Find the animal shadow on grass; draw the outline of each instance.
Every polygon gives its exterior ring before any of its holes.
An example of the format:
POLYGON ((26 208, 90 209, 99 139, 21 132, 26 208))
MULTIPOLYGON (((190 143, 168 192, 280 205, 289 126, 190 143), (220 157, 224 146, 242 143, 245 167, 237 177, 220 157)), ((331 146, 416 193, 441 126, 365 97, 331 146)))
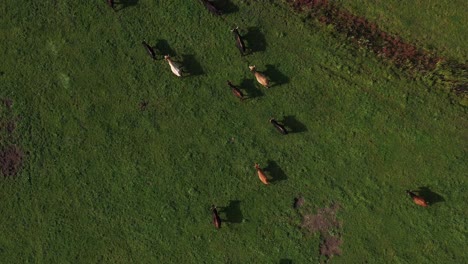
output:
POLYGON ((275 183, 280 181, 287 180, 287 177, 283 170, 282 170, 276 162, 272 160, 268 160, 267 165, 267 166, 264 170, 268 172, 272 178, 270 181, 271 183, 275 183))
POLYGON ((119 0, 114 2, 119 7, 114 10, 119 11, 120 11, 128 7, 136 6, 137 5, 139 0, 119 0))
POLYGON ((292 264, 293 263, 291 259, 281 259, 279 263, 282 264, 292 264))
POLYGON ((430 188, 426 187, 420 187, 417 191, 418 195, 424 198, 430 205, 440 202, 444 202, 445 200, 442 196, 430 190, 430 188))
POLYGON ((233 4, 231 0, 220 0, 216 1, 216 6, 224 13, 222 14, 226 14, 233 13, 239 11, 239 8, 234 4, 233 4))
POLYGON ((267 46, 265 37, 258 27, 250 27, 246 30, 248 30, 247 35, 246 33, 243 37, 247 43, 247 47, 249 48, 250 52, 250 53, 259 52, 265 51, 267 46))
POLYGON ((276 86, 277 86, 288 83, 289 81, 289 77, 288 77, 279 71, 276 66, 268 64, 267 66, 266 64, 266 69, 264 72, 273 84, 271 87, 276 86))
POLYGON ((298 121, 295 117, 296 116, 289 115, 291 116, 284 116, 282 121, 281 121, 288 129, 289 127, 288 132, 293 133, 298 133, 305 132, 307 131, 307 127, 302 123, 298 121))
POLYGON ((240 85, 240 86, 241 89, 245 89, 247 93, 247 98, 252 99, 258 97, 264 96, 264 93, 259 89, 255 86, 255 83, 253 79, 243 79, 240 85))
POLYGON ((171 48, 167 41, 168 40, 158 39, 156 45, 152 48, 156 48, 163 56, 165 55, 169 55, 172 57, 176 56, 177 55, 175 51, 171 48))
POLYGON ((204 73, 204 71, 199 62, 196 60, 194 55, 183 55, 183 69, 188 75, 192 76, 203 75, 204 73))
POLYGON ((240 205, 241 201, 237 200, 231 200, 228 206, 221 208, 220 212, 224 213, 227 218, 223 220, 226 222, 233 223, 241 223, 243 219, 243 215, 240 209, 240 205))

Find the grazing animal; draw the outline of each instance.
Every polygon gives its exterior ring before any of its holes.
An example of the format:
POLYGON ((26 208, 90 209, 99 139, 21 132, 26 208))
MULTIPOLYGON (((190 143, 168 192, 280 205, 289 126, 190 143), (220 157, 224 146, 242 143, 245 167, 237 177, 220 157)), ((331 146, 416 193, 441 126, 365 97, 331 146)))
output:
POLYGON ((230 87, 233 94, 237 97, 242 100, 244 99, 244 95, 240 89, 234 85, 229 81, 227 81, 228 86, 230 87))
POLYGON ((164 58, 169 64, 171 69, 171 70, 176 76, 181 77, 182 75, 182 71, 179 65, 171 60, 170 56, 168 55, 164 56, 164 58))
POLYGON ((237 27, 231 30, 231 32, 233 32, 235 37, 236 45, 236 46, 239 50, 242 56, 245 55, 246 51, 246 47, 244 42, 238 30, 239 28, 237 27))
POLYGON ((257 81, 262 85, 267 88, 269 88, 269 81, 267 77, 263 74, 257 71, 256 70, 256 66, 249 66, 250 71, 255 75, 257 81))
POLYGON ((221 218, 219 216, 217 209, 215 205, 212 205, 211 208, 212 213, 212 217, 213 223, 216 229, 219 229, 221 226, 221 218))
POLYGON ((269 183, 267 178, 262 169, 260 168, 258 163, 255 163, 255 168, 256 168, 259 179, 266 185, 270 184, 269 183))
POLYGON ((107 3, 113 10, 115 6, 115 1, 113 0, 107 0, 107 3))
POLYGON ((155 52, 152 47, 145 42, 144 40, 142 43, 142 44, 145 48, 149 55, 153 60, 156 60, 156 56, 155 52))
POLYGON ((414 202, 416 204, 420 206, 427 207, 428 205, 428 204, 424 198, 415 194, 415 193, 409 190, 407 190, 406 193, 410 195, 410 196, 414 202))
POLYGON ((215 15, 222 15, 222 12, 217 8, 208 0, 201 0, 204 5, 209 12, 215 15))
POLYGON ((286 135, 288 134, 288 132, 284 126, 280 124, 273 118, 272 118, 269 120, 274 126, 281 134, 286 135))

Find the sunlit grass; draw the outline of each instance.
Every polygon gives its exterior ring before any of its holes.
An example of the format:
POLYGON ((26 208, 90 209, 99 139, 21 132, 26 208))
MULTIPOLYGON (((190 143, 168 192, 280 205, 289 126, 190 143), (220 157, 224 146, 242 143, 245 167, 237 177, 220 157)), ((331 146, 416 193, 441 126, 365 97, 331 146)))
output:
POLYGON ((68 262, 91 263, 102 261, 108 263, 278 263, 282 259, 290 259, 295 263, 317 263, 319 238, 303 234, 299 227, 302 213, 310 213, 333 202, 339 203, 338 219, 343 222, 343 255, 332 260, 341 263, 425 262, 462 263, 466 258, 466 167, 467 133, 466 108, 451 104, 444 93, 408 79, 397 70, 331 36, 326 29, 307 25, 281 5, 275 6, 262 1, 232 1, 240 10, 220 17, 211 16, 197 1, 138 1, 138 5, 114 12, 103 3, 44 1, 23 5, 7 0, 0 9, 2 63, 0 67, 0 98, 12 98, 14 113, 21 116, 17 132, 26 156, 23 169, 17 177, 0 181, 0 259, 13 262, 59 263, 68 262), (153 61, 140 44, 143 39, 153 46, 163 42, 164 51, 183 63, 192 76, 176 78, 163 60, 153 61), (403 191, 426 186, 444 197, 445 201, 426 208, 418 208, 403 191), (211 225, 210 205, 228 206, 238 200, 234 223, 225 223, 219 231, 211 225), (285 178, 265 187, 255 174, 254 162, 264 167, 274 163, 284 174, 285 178), (229 28, 238 25, 243 35, 251 33, 249 45, 258 51, 246 57, 240 57, 229 28), (254 83, 247 65, 255 65, 278 84, 267 90, 254 83), (283 137, 267 122, 270 118, 295 120, 295 132, 283 137), (242 87, 252 98, 241 102, 230 93, 226 80, 242 87), (298 214, 292 207, 293 197, 304 195, 305 203, 298 214), (149 102, 145 111, 139 109, 142 101, 149 102))

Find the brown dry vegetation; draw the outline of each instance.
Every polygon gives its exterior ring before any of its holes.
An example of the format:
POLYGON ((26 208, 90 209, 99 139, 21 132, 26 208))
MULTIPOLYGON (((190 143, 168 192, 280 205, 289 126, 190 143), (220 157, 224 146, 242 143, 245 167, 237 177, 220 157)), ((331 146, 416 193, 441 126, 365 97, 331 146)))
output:
POLYGON ((17 146, 13 145, 11 145, 1 150, 0 151, 0 169, 1 173, 5 176, 14 176, 17 174, 21 167, 23 158, 23 153, 21 149, 17 146))
POLYGON ((287 0, 296 12, 307 12, 309 18, 317 19, 321 23, 328 25, 333 25, 336 31, 343 34, 352 42, 358 45, 374 52, 378 56, 389 60, 399 67, 408 70, 412 73, 435 73, 435 77, 445 83, 458 95, 466 96, 468 92, 468 86, 466 82, 467 76, 467 65, 452 61, 448 59, 440 57, 433 53, 406 42, 397 35, 386 32, 380 29, 376 23, 367 20, 366 18, 357 16, 349 12, 326 0, 287 0))

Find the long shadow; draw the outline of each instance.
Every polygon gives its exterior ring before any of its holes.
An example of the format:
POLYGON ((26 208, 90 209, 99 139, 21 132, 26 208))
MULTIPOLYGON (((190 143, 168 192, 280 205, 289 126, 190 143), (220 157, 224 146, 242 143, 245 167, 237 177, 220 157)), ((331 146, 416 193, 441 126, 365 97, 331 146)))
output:
POLYGON ((240 206, 241 201, 237 200, 231 200, 228 206, 224 207, 221 208, 220 212, 224 213, 226 218, 227 219, 224 219, 225 222, 234 223, 241 223, 243 219, 243 215, 240 206))
POLYGON ((267 165, 267 166, 264 170, 268 172, 272 178, 270 181, 271 183, 275 183, 280 181, 287 180, 287 177, 283 170, 282 170, 276 162, 272 160, 268 160, 267 165))
POLYGON ((243 79, 240 85, 241 90, 242 89, 245 89, 247 93, 247 98, 252 99, 259 97, 264 96, 264 93, 259 89, 255 86, 255 83, 253 79, 243 79))
POLYGON ((139 0, 117 0, 119 1, 115 1, 115 3, 118 7, 118 10, 117 8, 114 10, 119 11, 120 11, 128 7, 136 6, 137 5, 139 0))
POLYGON ((191 76, 203 75, 204 73, 204 71, 199 62, 196 60, 194 55, 183 55, 183 64, 182 62, 184 72, 188 73, 191 76))
POLYGON ((419 195, 425 199, 430 205, 440 202, 444 202, 445 200, 442 196, 432 191, 431 191, 429 187, 420 187, 418 191, 417 189, 418 196, 419 195))
POLYGON ((266 64, 266 69, 264 72, 266 75, 273 83, 272 87, 275 86, 277 86, 285 84, 289 82, 289 77, 288 77, 279 71, 276 66, 269 64, 267 66, 266 64))
POLYGON ((298 121, 295 117, 296 116, 289 115, 291 116, 284 116, 282 121, 281 122, 288 128, 288 132, 293 133, 298 133, 305 132, 308 130, 306 126, 302 123, 298 121))
POLYGON ((216 1, 217 5, 217 7, 224 13, 222 14, 226 14, 233 13, 239 11, 239 8, 229 0, 218 0, 220 1, 216 1))
POLYGON ((291 259, 281 259, 280 262, 280 264, 292 264, 293 263, 291 259))
POLYGON ((246 30, 248 30, 247 35, 246 33, 243 37, 247 43, 247 47, 250 49, 250 53, 259 52, 265 51, 267 46, 266 40, 264 35, 260 30, 258 27, 250 27, 246 30))
POLYGON ((165 55, 169 55, 172 57, 176 56, 177 55, 175 51, 171 48, 167 41, 168 40, 160 39, 158 41, 157 39, 156 45, 152 48, 156 48, 163 56, 165 55))

